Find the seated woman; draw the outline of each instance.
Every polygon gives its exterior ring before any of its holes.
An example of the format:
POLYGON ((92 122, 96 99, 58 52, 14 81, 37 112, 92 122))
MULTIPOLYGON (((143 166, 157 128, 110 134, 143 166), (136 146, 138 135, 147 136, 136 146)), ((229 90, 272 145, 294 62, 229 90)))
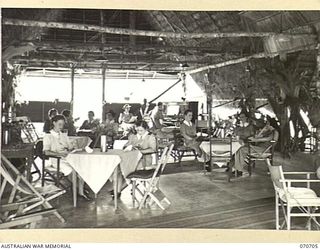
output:
POLYGON ((107 137, 107 144, 111 145, 118 135, 119 125, 115 120, 115 114, 113 111, 109 111, 106 115, 106 121, 101 124, 100 128, 101 134, 105 134, 107 137))
MULTIPOLYGON (((127 143, 125 144, 124 149, 128 151, 135 150, 139 150, 143 155, 143 156, 137 166, 136 170, 140 169, 144 169, 147 167, 152 165, 152 154, 156 152, 157 149, 156 144, 156 140, 154 135, 148 133, 148 124, 144 121, 138 121, 135 125, 135 129, 138 134, 131 134, 127 143)), ((121 196, 121 192, 127 185, 122 174, 119 170, 118 175, 118 188, 119 192, 117 196, 119 197, 121 196)), ((109 192, 113 197, 113 190, 109 192)))
MULTIPOLYGON (((264 127, 259 131, 257 135, 248 137, 246 141, 254 142, 257 144, 255 145, 250 145, 250 150, 256 153, 260 153, 264 152, 267 148, 271 146, 273 141, 278 141, 279 135, 278 131, 270 125, 270 120, 268 119, 264 127)), ((241 172, 243 177, 249 176, 249 172, 245 169, 248 166, 247 157, 249 153, 249 145, 244 145, 236 152, 234 162, 234 169, 241 172)))
POLYGON ((197 136, 196 127, 192 122, 191 119, 192 121, 193 114, 191 110, 186 110, 184 113, 184 120, 182 124, 180 126, 180 132, 184 139, 184 145, 195 150, 196 154, 200 157, 199 161, 204 161, 204 155, 200 147, 201 142, 199 141, 197 136))
MULTIPOLYGON (((45 134, 43 140, 43 151, 45 155, 50 156, 57 156, 61 157, 60 162, 60 170, 65 176, 69 176, 72 171, 72 166, 65 160, 66 156, 70 153, 73 147, 69 140, 67 135, 64 133, 62 133, 65 123, 65 117, 62 115, 57 115, 52 118, 52 123, 53 127, 50 131, 50 133, 45 134)), ((79 181, 79 195, 85 196, 83 192, 83 181, 79 181)), ((57 162, 54 158, 51 163, 51 164, 54 169, 57 169, 57 162)))
POLYGON ((124 134, 128 134, 128 133, 133 126, 134 128, 134 123, 136 119, 130 111, 131 106, 129 104, 125 104, 123 107, 123 111, 124 110, 120 115, 119 118, 119 123, 121 127, 124 131, 124 134))
POLYGON ((153 134, 149 134, 148 130, 148 126, 146 122, 144 121, 138 121, 135 125, 135 129, 137 133, 138 134, 133 134, 129 136, 128 141, 125 145, 125 149, 127 149, 127 150, 131 148, 134 150, 139 150, 143 155, 143 156, 139 164, 138 163, 138 168, 144 168, 151 165, 152 163, 152 153, 155 153, 157 149, 156 140, 156 139, 153 134))

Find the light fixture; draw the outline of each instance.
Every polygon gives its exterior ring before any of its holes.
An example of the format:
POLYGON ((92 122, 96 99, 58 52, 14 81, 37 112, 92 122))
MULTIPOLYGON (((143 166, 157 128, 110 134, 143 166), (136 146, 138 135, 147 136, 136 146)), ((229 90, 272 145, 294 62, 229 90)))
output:
POLYGON ((94 60, 97 62, 102 62, 100 63, 106 62, 109 60, 105 57, 104 53, 104 49, 102 46, 101 51, 101 55, 97 58, 94 60))
POLYGON ((109 60, 103 55, 100 56, 96 59, 94 60, 97 62, 106 62, 109 60))
POLYGON ((186 68, 190 67, 187 62, 183 63, 181 66, 182 68, 186 68))

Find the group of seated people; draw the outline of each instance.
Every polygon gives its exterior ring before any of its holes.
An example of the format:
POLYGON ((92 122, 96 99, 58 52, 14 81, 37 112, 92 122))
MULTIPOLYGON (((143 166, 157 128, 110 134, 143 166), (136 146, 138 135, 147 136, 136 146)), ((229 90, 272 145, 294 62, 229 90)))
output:
POLYGON ((268 116, 264 123, 259 123, 253 124, 245 113, 240 113, 239 117, 240 121, 239 126, 235 128, 235 133, 241 141, 243 145, 235 154, 234 160, 231 163, 231 167, 236 171, 243 177, 249 176, 248 167, 249 162, 248 161, 249 149, 250 153, 254 153, 261 154, 274 143, 278 141, 279 137, 278 125, 275 119, 268 116))
MULTIPOLYGON (((234 135, 242 145, 234 155, 230 163, 229 170, 234 172, 237 171, 237 175, 244 177, 249 176, 248 168, 249 142, 250 144, 250 153, 255 152, 253 153, 261 154, 274 143, 278 141, 279 137, 278 125, 275 119, 270 117, 267 117, 266 121, 259 121, 258 123, 250 120, 247 114, 243 112, 241 112, 238 117, 239 121, 233 130, 234 131, 234 135)), ((184 145, 192 149, 196 152, 199 161, 207 163, 206 171, 211 171, 210 166, 211 166, 209 153, 202 150, 200 146, 203 138, 197 132, 196 126, 192 122, 193 115, 191 110, 186 110, 183 123, 180 126, 180 132, 184 139, 184 145)))
MULTIPOLYGON (((60 171, 64 176, 69 177, 72 172, 72 167, 66 160, 67 155, 74 149, 71 143, 67 133, 63 133, 66 123, 66 119, 62 114, 57 114, 51 118, 51 128, 49 132, 44 135, 43 142, 43 150, 46 156, 56 156, 60 157, 60 171)), ((155 153, 157 148, 155 136, 153 134, 149 134, 147 122, 143 121, 136 121, 134 128, 137 133, 133 133, 128 136, 128 142, 125 144, 124 148, 130 147, 134 150, 138 150, 144 155, 139 163, 137 168, 144 168, 152 164, 152 157, 151 153, 155 153)), ((113 113, 109 111, 106 121, 102 124, 100 126, 107 131, 117 132, 117 128, 113 113)), ((82 127, 89 128, 95 128, 93 121, 93 114, 89 111, 89 119, 84 122, 82 127)), ((126 185, 122 175, 120 175, 118 184, 119 196, 121 192, 126 185)), ((84 193, 84 181, 79 177, 79 195, 88 198, 84 193)), ((54 169, 57 169, 57 161, 53 160, 51 164, 54 169)), ((113 190, 109 193, 113 194, 113 190)))
MULTIPOLYGON (((271 119, 267 119, 266 123, 258 129, 250 121, 245 113, 240 113, 238 126, 234 130, 235 134, 239 139, 243 145, 235 154, 230 166, 233 170, 237 171, 244 176, 248 175, 247 167, 248 165, 247 159, 248 151, 248 142, 253 141, 258 143, 252 148, 257 152, 262 152, 265 148, 269 146, 272 140, 277 141, 279 134, 275 128, 271 123, 271 119)), ((46 121, 43 129, 48 132, 44 135, 43 146, 43 150, 48 155, 57 155, 61 157, 60 166, 61 172, 66 176, 70 175, 72 168, 64 158, 69 154, 73 148, 69 141, 68 137, 71 133, 63 133, 66 128, 69 129, 73 124, 70 120, 71 116, 69 112, 63 112, 59 115, 56 110, 52 109, 49 111, 50 123, 46 121)), ((152 164, 152 153, 156 153, 157 147, 157 141, 156 139, 159 135, 159 131, 162 133, 171 133, 162 130, 164 127, 162 122, 163 118, 161 102, 153 117, 153 121, 154 129, 150 128, 147 122, 141 119, 132 124, 132 129, 127 136, 128 141, 124 147, 130 147, 134 150, 139 150, 143 155, 142 159, 137 168, 144 168, 152 164)), ((184 119, 180 126, 180 133, 183 138, 184 145, 194 150, 200 162, 209 162, 210 160, 208 153, 203 151, 200 146, 203 137, 198 136, 197 129, 194 123, 192 122, 193 114, 191 110, 184 111, 184 119)), ((115 120, 115 114, 111 110, 107 113, 105 121, 101 123, 94 118, 94 112, 88 111, 88 120, 84 121, 79 130, 90 130, 90 135, 94 136, 105 134, 112 143, 119 131, 119 125, 115 120)), ((125 105, 123 114, 119 118, 119 122, 129 122, 131 118, 129 105, 125 105)), ((79 180, 79 194, 83 195, 83 181, 79 180)), ((119 181, 119 185, 118 190, 122 190, 125 185, 125 181, 119 181)))

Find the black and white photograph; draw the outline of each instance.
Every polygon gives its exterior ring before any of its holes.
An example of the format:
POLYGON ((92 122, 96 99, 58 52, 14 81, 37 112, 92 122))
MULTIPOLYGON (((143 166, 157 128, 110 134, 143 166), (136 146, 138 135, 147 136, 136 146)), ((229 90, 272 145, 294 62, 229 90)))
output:
POLYGON ((1 8, 1 93, 0 229, 73 229, 77 228, 124 229, 220 229, 318 231, 320 227, 320 10, 238 11, 197 11, 67 8, 36 8, 1 8))

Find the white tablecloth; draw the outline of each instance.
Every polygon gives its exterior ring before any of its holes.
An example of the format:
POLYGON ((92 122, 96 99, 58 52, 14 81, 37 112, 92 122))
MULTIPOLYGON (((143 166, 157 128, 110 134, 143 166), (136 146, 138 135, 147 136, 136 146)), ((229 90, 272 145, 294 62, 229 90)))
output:
MULTIPOLYGON (((230 144, 228 143, 218 143, 212 142, 212 151, 215 152, 225 152, 230 150, 230 144)), ((209 141, 205 141, 201 143, 200 147, 205 153, 209 155, 210 153, 210 143, 209 141)), ((232 154, 236 154, 234 153, 243 145, 239 143, 241 142, 236 141, 233 141, 232 144, 232 154)))
POLYGON ((70 154, 66 157, 66 160, 88 185, 92 190, 93 192, 97 194, 112 175, 116 167, 120 164, 121 171, 125 177, 130 173, 134 171, 137 166, 142 154, 138 151, 123 152, 122 150, 111 150, 104 153, 99 151, 101 149, 95 149, 93 153, 90 154, 84 151, 70 154))
POLYGON ((85 136, 70 136, 68 137, 71 144, 77 149, 83 149, 91 143, 92 141, 89 137, 85 136))

